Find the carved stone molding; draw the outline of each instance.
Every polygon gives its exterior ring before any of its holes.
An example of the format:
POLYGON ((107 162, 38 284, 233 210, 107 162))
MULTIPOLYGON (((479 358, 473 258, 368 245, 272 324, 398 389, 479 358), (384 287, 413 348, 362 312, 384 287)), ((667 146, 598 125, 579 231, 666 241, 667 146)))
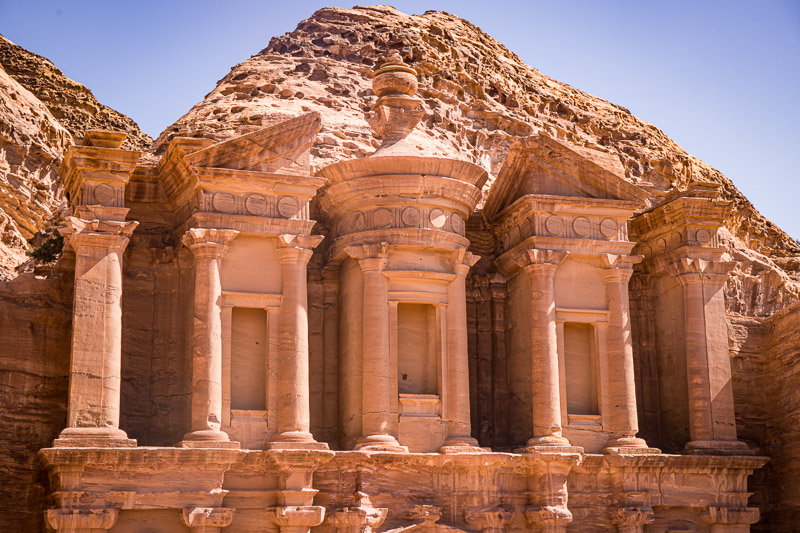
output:
POLYGON ((529 526, 544 533, 557 533, 565 532, 567 527, 573 520, 572 514, 566 507, 554 506, 543 506, 541 507, 528 507, 525 511, 525 518, 529 526))
POLYGON ((388 512, 388 508, 374 508, 368 495, 365 493, 358 491, 354 494, 355 506, 342 508, 327 514, 326 522, 335 528, 337 533, 371 533, 383 524, 387 516, 388 512))
POLYGON ((514 508, 509 506, 496 506, 494 507, 475 507, 465 509, 464 514, 465 521, 470 525, 479 529, 483 533, 504 533, 514 518, 515 512, 514 508))
POLYGON ((191 528, 194 533, 214 533, 220 528, 227 527, 232 521, 234 509, 230 508, 198 507, 185 508, 181 512, 181 517, 182 523, 191 528))
POLYGON ((118 515, 117 509, 111 508, 104 509, 50 509, 46 511, 46 518, 49 526, 59 533, 83 533, 84 531, 101 530, 109 530, 115 525, 118 515))
POLYGON ((267 510, 267 514, 270 520, 277 525, 282 533, 308 533, 311 527, 317 526, 321 524, 325 516, 325 508, 320 506, 284 506, 272 508, 267 510))
POLYGON ((642 533, 646 524, 654 523, 655 517, 652 509, 648 507, 640 507, 630 506, 618 509, 614 516, 613 521, 617 526, 619 533, 642 533))

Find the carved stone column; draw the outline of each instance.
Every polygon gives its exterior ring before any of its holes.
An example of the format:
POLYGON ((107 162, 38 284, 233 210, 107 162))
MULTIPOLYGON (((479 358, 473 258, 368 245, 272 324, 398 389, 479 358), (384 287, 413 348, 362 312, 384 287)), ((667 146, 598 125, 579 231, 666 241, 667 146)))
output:
POLYGON ((567 252, 533 249, 524 252, 517 262, 529 277, 531 296, 531 346, 533 362, 532 390, 533 408, 533 436, 527 443, 527 447, 542 446, 569 446, 569 442, 562 434, 562 429, 556 324, 554 278, 557 267, 567 257, 567 252))
POLYGON ((181 510, 181 519, 183 523, 191 529, 192 533, 219 533, 220 529, 226 527, 231 524, 233 516, 234 509, 230 508, 205 508, 195 507, 181 510))
POLYGON ((67 426, 53 445, 59 447, 108 446, 136 446, 136 441, 128 438, 126 433, 119 428, 120 413, 122 310, 121 306, 122 286, 122 255, 138 222, 85 220, 70 216, 67 230, 69 242, 76 255, 74 303, 67 426))
POLYGON ((613 520, 617 527, 618 533, 644 533, 644 526, 654 522, 654 514, 652 509, 644 507, 625 507, 618 510, 613 520))
POLYGON ((513 507, 503 506, 483 508, 467 508, 464 512, 464 516, 466 523, 477 529, 482 533, 505 533, 514 517, 515 511, 513 507))
POLYGON ((668 272, 677 278, 683 288, 684 298, 684 338, 688 380, 690 441, 686 446, 686 452, 748 454, 749 450, 746 444, 737 440, 727 328, 725 314, 723 289, 729 271, 736 263, 694 258, 687 254, 681 254, 665 265, 668 272))
POLYGON ((533 449, 529 456, 525 456, 530 470, 527 474, 529 504, 525 510, 525 520, 534 531, 545 533, 566 533, 567 527, 572 521, 572 514, 568 508, 568 493, 567 480, 570 470, 581 463, 583 459, 581 448, 564 448, 547 447, 533 449))
POLYGON ((358 261, 363 274, 363 336, 362 343, 363 363, 362 420, 362 436, 356 441, 355 448, 388 451, 408 451, 405 447, 400 446, 392 431, 392 396, 396 388, 396 370, 390 354, 389 335, 388 281, 383 272, 387 262, 388 243, 380 243, 347 247, 347 253, 358 261))
POLYGON ((312 488, 314 471, 322 464, 332 459, 335 454, 326 450, 289 449, 268 452, 278 471, 277 507, 267 509, 267 517, 280 528, 281 533, 308 533, 311 527, 319 526, 325 517, 325 507, 313 505, 314 498, 318 491, 312 488))
POLYGON ((208 229, 190 229, 184 236, 182 242, 192 251, 195 261, 194 310, 192 341, 192 377, 191 430, 179 445, 185 447, 239 447, 238 443, 230 441, 228 435, 220 429, 222 417, 222 349, 221 326, 221 284, 220 275, 221 261, 228 248, 228 244, 239 232, 232 230, 208 229))
POLYGON ((98 533, 110 530, 116 523, 118 514, 117 509, 111 508, 103 509, 50 509, 46 511, 46 518, 48 525, 58 533, 98 533))
POLYGON ((709 519, 711 533, 750 533, 750 525, 755 524, 760 519, 760 513, 758 508, 748 507, 727 507, 713 506, 709 508, 709 519))
POLYGON ((314 247, 322 241, 323 236, 280 235, 278 253, 280 258, 282 281, 282 295, 279 318, 278 381, 278 400, 277 431, 267 446, 271 449, 307 448, 318 449, 328 449, 327 444, 316 442, 310 431, 310 409, 309 376, 307 279, 306 268, 314 247))
POLYGON ((611 408, 609 414, 609 428, 611 435, 605 446, 606 450, 625 448, 647 448, 646 441, 636 437, 639 429, 637 409, 628 289, 628 283, 633 273, 632 265, 640 260, 641 256, 619 256, 605 253, 603 259, 606 267, 602 272, 606 288, 606 297, 609 313, 607 335, 608 385, 609 404, 611 408))
POLYGON ((447 285, 447 344, 446 348, 447 366, 447 411, 449 420, 447 420, 447 436, 440 451, 446 453, 484 451, 478 447, 478 441, 471 436, 470 401, 470 387, 465 278, 471 267, 480 259, 467 251, 462 260, 457 260, 455 266, 456 278, 447 285))

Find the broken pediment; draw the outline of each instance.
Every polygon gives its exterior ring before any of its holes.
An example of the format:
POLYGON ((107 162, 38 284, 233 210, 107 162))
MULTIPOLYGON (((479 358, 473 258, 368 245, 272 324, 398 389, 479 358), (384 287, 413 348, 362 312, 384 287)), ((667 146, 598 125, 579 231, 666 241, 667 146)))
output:
POLYGON ((188 165, 200 167, 223 168, 238 170, 249 170, 272 173, 308 174, 310 170, 309 151, 321 126, 321 118, 319 113, 313 112, 237 137, 201 149, 185 156, 185 161, 188 165))
POLYGON ((320 113, 313 112, 275 124, 216 144, 207 139, 173 138, 157 168, 168 197, 179 205, 188 201, 198 187, 212 188, 223 186, 241 188, 243 182, 286 177, 294 180, 310 176, 310 149, 321 126, 320 113))
POLYGON ((519 198, 528 195, 538 195, 615 200, 632 201, 643 205, 648 197, 648 193, 639 187, 614 174, 561 143, 545 135, 540 134, 522 139, 513 143, 485 205, 484 212, 491 220, 519 198))

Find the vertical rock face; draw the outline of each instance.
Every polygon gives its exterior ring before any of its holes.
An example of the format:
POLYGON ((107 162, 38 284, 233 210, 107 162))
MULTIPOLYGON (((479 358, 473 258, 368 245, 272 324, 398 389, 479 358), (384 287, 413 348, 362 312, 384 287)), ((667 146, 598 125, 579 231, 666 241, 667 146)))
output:
POLYGON ((12 78, 0 66, 0 279, 11 277, 15 266, 25 260, 26 240, 42 228, 60 202, 62 194, 58 174, 58 167, 63 153, 74 138, 53 116, 44 104, 12 78))
POLYGON ((98 102, 86 87, 68 78, 48 60, 24 49, 0 35, 0 280, 12 278, 15 274, 14 268, 25 260, 26 241, 46 226, 64 199, 61 180, 58 173, 64 151, 75 139, 80 140, 89 129, 110 129, 124 131, 127 135, 125 147, 131 149, 146 149, 152 141, 131 119, 98 102))

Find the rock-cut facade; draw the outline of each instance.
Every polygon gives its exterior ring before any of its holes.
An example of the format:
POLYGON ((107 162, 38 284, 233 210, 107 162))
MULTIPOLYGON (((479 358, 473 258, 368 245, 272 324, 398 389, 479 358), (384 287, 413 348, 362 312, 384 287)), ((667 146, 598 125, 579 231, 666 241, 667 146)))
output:
POLYGON ((122 146, 125 134, 93 130, 67 152, 61 169, 70 205, 63 256, 55 269, 64 273, 72 303, 67 418, 57 438, 37 455, 48 479, 45 527, 57 532, 422 532, 747 532, 759 519, 759 508, 749 505, 748 478, 768 461, 738 438, 723 287, 734 264, 720 243, 719 231, 731 208, 714 183, 695 182, 684 190, 658 195, 618 176, 560 142, 542 134, 516 140, 482 204, 487 170, 470 162, 433 155, 407 137, 423 117, 416 72, 396 54, 386 56, 374 72, 372 87, 377 100, 365 117, 381 144, 368 156, 337 161, 312 173, 311 150, 321 126, 321 115, 308 112, 218 143, 203 137, 174 137, 155 163, 122 146), (146 354, 146 364, 124 369, 123 338, 129 351, 146 354))

